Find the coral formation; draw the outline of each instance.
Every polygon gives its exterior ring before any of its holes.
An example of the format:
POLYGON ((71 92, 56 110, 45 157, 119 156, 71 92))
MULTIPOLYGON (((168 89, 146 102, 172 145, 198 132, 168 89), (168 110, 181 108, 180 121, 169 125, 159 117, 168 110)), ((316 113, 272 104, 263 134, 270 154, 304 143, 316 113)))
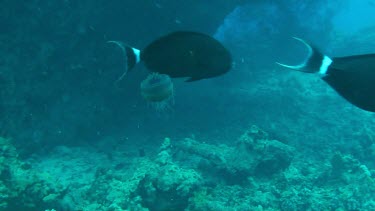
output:
POLYGON ((48 155, 23 161, 19 157, 16 149, 8 139, 1 139, 0 170, 0 184, 1 210, 31 210, 40 209, 47 210, 53 208, 57 210, 109 210, 113 211, 134 210, 192 210, 234 211, 242 210, 370 210, 375 208, 375 184, 374 171, 351 155, 336 153, 320 161, 306 160, 303 155, 287 144, 273 139, 263 130, 253 125, 241 135, 233 145, 209 144, 190 138, 179 140, 173 140, 166 138, 154 156, 124 157, 123 153, 116 151, 109 157, 103 152, 98 152, 97 149, 57 147, 48 155))
POLYGON ((50 205, 50 203, 54 204, 59 195, 66 190, 57 183, 55 183, 49 175, 34 171, 31 163, 21 161, 18 157, 18 152, 9 139, 1 138, 0 136, 0 144, 1 148, 0 155, 0 193, 1 201, 0 205, 2 210, 28 210, 28 209, 32 210, 36 207, 42 207, 50 205))
POLYGON ((187 156, 195 155, 201 158, 201 168, 209 169, 213 175, 219 172, 224 175, 228 182, 240 184, 249 176, 266 177, 271 177, 275 174, 284 170, 290 165, 293 157, 293 148, 276 140, 269 140, 266 133, 258 128, 257 126, 253 126, 240 137, 235 146, 228 146, 224 145, 214 146, 202 143, 192 139, 186 139, 178 144, 177 145, 181 150, 186 151, 189 155, 187 156))

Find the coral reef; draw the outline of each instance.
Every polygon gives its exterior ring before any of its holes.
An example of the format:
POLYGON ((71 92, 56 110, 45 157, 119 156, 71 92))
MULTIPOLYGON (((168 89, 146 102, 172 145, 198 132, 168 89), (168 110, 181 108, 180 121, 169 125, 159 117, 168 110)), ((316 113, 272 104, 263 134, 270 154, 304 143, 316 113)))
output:
POLYGON ((59 195, 65 191, 66 189, 54 181, 47 175, 33 170, 32 164, 27 162, 21 161, 18 157, 18 152, 9 139, 0 138, 0 144, 1 148, 0 155, 0 193, 1 201, 0 205, 1 210, 33 210, 37 207, 41 207, 48 206, 52 202, 54 204, 59 195))
POLYGON ((214 175, 219 172, 226 177, 227 181, 239 184, 249 176, 266 177, 271 177, 276 173, 283 171, 290 165, 293 157, 293 148, 276 140, 269 140, 267 134, 254 125, 240 137, 235 146, 229 146, 223 145, 215 146, 198 142, 198 141, 191 139, 187 139, 177 144, 177 148, 188 153, 188 155, 182 155, 191 157, 193 155, 200 157, 200 168, 207 169, 214 175))
POLYGON ((205 143, 191 138, 173 141, 167 137, 153 156, 142 156, 126 155, 118 150, 111 152, 111 156, 94 148, 70 148, 62 146, 57 147, 48 154, 36 156, 27 160, 21 160, 15 148, 8 139, 1 138, 0 171, 0 184, 1 210, 59 210, 107 210, 112 211, 135 210, 143 211, 176 210, 211 210, 215 211, 246 210, 369 210, 375 209, 375 171, 367 166, 351 155, 338 152, 319 161, 306 159, 304 154, 299 152, 293 147, 280 141, 272 139, 268 133, 254 125, 247 130, 231 145, 205 143))

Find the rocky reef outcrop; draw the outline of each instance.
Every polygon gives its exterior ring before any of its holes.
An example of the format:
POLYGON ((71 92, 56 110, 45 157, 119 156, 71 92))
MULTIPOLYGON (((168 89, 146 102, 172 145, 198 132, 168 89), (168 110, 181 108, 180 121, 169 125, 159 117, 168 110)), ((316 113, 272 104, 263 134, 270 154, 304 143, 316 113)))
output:
POLYGON ((204 142, 191 138, 180 140, 165 138, 161 146, 151 155, 132 155, 116 149, 109 155, 95 148, 81 147, 71 148, 59 146, 46 155, 37 155, 26 160, 19 157, 16 149, 8 139, 1 139, 0 164, 0 184, 1 210, 97 210, 119 211, 128 210, 150 211, 169 210, 211 210, 216 211, 247 210, 375 210, 375 172, 352 155, 339 153, 327 154, 324 158, 317 160, 306 159, 306 155, 285 142, 274 140, 264 131, 256 126, 251 126, 231 145, 204 142))

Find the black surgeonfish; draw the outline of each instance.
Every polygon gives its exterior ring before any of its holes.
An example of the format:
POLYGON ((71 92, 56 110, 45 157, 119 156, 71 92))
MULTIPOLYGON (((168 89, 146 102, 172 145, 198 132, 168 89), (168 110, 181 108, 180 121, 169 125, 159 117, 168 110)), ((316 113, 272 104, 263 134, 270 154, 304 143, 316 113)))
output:
POLYGON ((130 47, 116 41, 108 41, 120 46, 125 54, 126 64, 126 71, 120 79, 125 75, 127 71, 131 69, 138 63, 142 61, 151 72, 156 72, 162 74, 166 74, 173 78, 187 77, 189 82, 219 76, 231 70, 232 62, 231 54, 229 52, 220 42, 208 35, 196 32, 184 31, 178 31, 166 35, 152 42, 142 50, 130 47))
POLYGON ((314 47, 307 43, 303 40, 298 38, 293 38, 303 43, 308 49, 308 56, 302 64, 294 66, 277 63, 282 66, 304 72, 314 73, 318 73, 322 75, 322 79, 326 82, 344 98, 354 105, 366 111, 375 112, 375 54, 368 54, 331 58, 323 54, 314 47))

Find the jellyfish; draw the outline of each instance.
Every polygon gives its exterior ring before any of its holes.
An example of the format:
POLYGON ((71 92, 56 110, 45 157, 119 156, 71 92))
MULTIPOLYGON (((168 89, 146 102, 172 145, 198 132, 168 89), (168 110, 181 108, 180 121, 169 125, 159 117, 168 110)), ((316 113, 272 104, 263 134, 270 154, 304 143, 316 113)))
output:
POLYGON ((174 96, 174 91, 173 84, 171 79, 168 75, 164 74, 154 73, 150 73, 147 78, 141 82, 141 93, 144 99, 153 107, 157 110, 164 110, 170 107, 174 102, 173 98, 174 96))

